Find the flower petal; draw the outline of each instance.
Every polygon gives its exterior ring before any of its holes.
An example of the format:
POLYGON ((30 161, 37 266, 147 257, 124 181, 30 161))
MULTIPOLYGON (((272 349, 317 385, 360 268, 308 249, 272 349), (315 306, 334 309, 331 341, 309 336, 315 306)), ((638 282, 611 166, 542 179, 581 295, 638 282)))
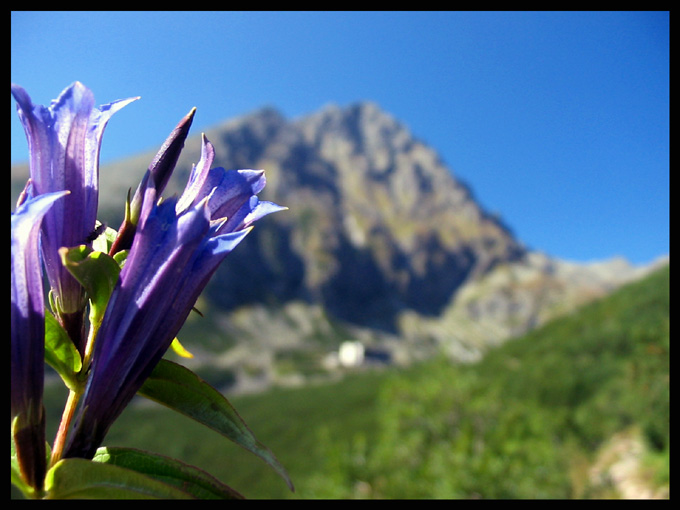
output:
POLYGON ((69 192, 59 192, 44 195, 24 201, 11 216, 11 310, 10 327, 11 349, 11 407, 12 429, 17 456, 22 475, 28 484, 35 488, 40 487, 45 473, 45 421, 43 410, 45 320, 41 261, 39 254, 39 240, 41 221, 52 206, 69 192))
POLYGON ((82 288, 63 266, 58 251, 63 246, 70 247, 87 243, 88 236, 95 226, 98 202, 98 170, 101 141, 106 124, 113 114, 137 98, 122 100, 95 108, 93 93, 78 81, 64 90, 48 107, 33 104, 29 96, 23 88, 13 84, 10 90, 17 103, 17 110, 28 139, 30 175, 32 183, 32 197, 57 191, 70 190, 70 195, 58 203, 45 215, 42 226, 42 249, 47 274, 61 321, 80 350, 84 349, 82 334, 82 317, 85 304, 82 288))
POLYGON ((64 457, 91 457, 104 438, 111 425, 149 376, 178 333, 196 301, 221 262, 248 234, 254 221, 268 214, 285 208, 269 202, 260 202, 256 195, 266 184, 263 170, 225 170, 221 168, 210 169, 214 156, 213 146, 203 137, 202 157, 192 171, 187 185, 181 197, 158 202, 158 183, 147 175, 140 188, 141 203, 135 235, 118 283, 112 293, 96 339, 90 375, 64 457))

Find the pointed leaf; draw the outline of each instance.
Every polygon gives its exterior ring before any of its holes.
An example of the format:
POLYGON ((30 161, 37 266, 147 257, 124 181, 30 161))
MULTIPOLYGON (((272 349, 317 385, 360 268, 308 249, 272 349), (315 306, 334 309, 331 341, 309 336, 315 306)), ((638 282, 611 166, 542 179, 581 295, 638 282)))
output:
POLYGON ((194 499, 191 495, 172 485, 167 484, 153 478, 119 466, 77 458, 62 459, 48 471, 45 482, 46 499, 194 499))
POLYGON ((177 487, 199 499, 243 499, 243 496, 202 470, 177 460, 152 453, 129 448, 103 447, 98 449, 94 457, 93 461, 117 466, 136 471, 160 481, 177 487))
POLYGON ((259 442, 226 398, 187 368, 167 360, 162 360, 138 392, 144 396, 181 413, 201 423, 223 435, 237 444, 258 456, 271 466, 286 482, 291 490, 295 489, 286 471, 270 450, 259 442))
POLYGON ((111 257, 105 253, 93 250, 85 245, 81 245, 73 248, 61 248, 59 251, 64 265, 81 284, 87 292, 91 303, 90 321, 96 328, 101 322, 112 291, 116 284, 120 270, 118 263, 111 257))
POLYGON ((55 317, 49 311, 45 311, 45 360, 61 377, 68 388, 75 391, 79 386, 77 375, 80 371, 82 367, 82 360, 79 352, 66 332, 55 317))
POLYGON ((122 266, 123 267, 127 257, 129 250, 123 250, 116 252, 113 256, 113 258, 117 263, 122 270, 122 266))

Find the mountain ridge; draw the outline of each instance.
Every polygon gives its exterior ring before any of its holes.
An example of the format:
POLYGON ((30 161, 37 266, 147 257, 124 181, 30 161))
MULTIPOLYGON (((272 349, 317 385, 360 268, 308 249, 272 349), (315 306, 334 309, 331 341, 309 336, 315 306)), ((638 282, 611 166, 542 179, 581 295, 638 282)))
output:
MULTIPOLYGON (((511 336, 525 332, 558 313, 563 313, 649 271, 614 260, 613 265, 601 263, 597 278, 591 265, 571 264, 528 249, 497 216, 488 213, 476 200, 470 186, 458 179, 434 149, 412 135, 408 128, 373 102, 360 101, 343 108, 333 103, 311 114, 288 120, 270 105, 203 130, 215 149, 214 167, 266 169, 267 185, 260 197, 287 206, 289 210, 265 218, 224 262, 205 291, 203 302, 219 316, 220 328, 233 330, 266 350, 267 340, 255 341, 258 325, 263 319, 276 322, 284 349, 305 349, 292 332, 283 333, 305 309, 318 331, 343 329, 343 334, 365 338, 368 343, 390 344, 407 358, 444 348, 454 359, 471 360, 511 336), (260 319, 248 326, 245 309, 260 319)), ((122 218, 123 201, 129 187, 134 190, 155 153, 146 153, 103 165, 100 171, 100 218, 115 229, 122 218)), ((189 136, 164 196, 181 192, 193 164, 200 159, 201 135, 189 136)), ((22 176, 13 168, 13 192, 22 176)))

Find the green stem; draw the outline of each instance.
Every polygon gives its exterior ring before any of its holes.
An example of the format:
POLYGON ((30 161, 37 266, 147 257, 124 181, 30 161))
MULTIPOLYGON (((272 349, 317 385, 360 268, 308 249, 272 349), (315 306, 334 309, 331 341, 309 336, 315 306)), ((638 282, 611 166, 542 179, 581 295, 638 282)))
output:
MULTIPOLYGON (((77 388, 70 388, 68 398, 63 412, 61 421, 54 442, 49 467, 51 467, 61 459, 72 420, 85 385, 83 381, 77 388)), ((98 328, 93 324, 90 328, 89 335, 86 344, 82 365, 81 374, 87 374, 89 370, 96 334, 98 328)))
POLYGON ((54 442, 48 469, 58 462, 62 457, 69 428, 80 398, 81 393, 69 389, 69 394, 58 430, 54 442))

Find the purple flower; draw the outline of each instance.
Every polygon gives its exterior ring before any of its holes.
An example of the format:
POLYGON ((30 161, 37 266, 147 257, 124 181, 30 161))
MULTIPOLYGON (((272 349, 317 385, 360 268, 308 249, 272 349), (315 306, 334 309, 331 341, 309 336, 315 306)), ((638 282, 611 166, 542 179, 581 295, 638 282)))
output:
POLYGON ((168 137, 154 158, 136 191, 126 210, 126 216, 123 223, 119 229, 118 234, 111 248, 110 255, 130 248, 141 212, 145 192, 151 179, 158 195, 162 193, 174 169, 189 131, 196 110, 194 107, 177 125, 168 137))
POLYGON ((268 201, 259 201, 256 195, 265 188, 266 182, 263 170, 226 170, 220 167, 211 169, 214 156, 214 149, 211 143, 203 135, 203 141, 201 157, 197 165, 192 168, 187 185, 177 205, 178 212, 183 211, 207 198, 211 219, 226 219, 226 223, 221 227, 221 231, 235 231, 245 228, 263 216, 286 208, 268 201))
POLYGON ((45 215, 68 192, 58 192, 43 195, 24 201, 11 216, 11 412, 12 428, 19 465, 26 482, 34 488, 41 487, 45 472, 45 420, 42 403, 44 375, 45 318, 41 260, 39 253, 40 226, 45 215))
POLYGON ((75 82, 61 93, 48 107, 33 104, 29 96, 22 87, 12 84, 11 91, 17 103, 17 110, 28 140, 30 175, 32 183, 32 197, 61 190, 70 190, 70 195, 58 203, 45 215, 42 225, 42 248, 46 271, 50 285, 56 314, 80 351, 84 350, 83 325, 83 312, 86 304, 82 288, 62 264, 58 251, 63 246, 69 247, 85 244, 95 225, 98 202, 98 172, 100 147, 104 129, 111 116, 117 111, 137 98, 122 100, 95 108, 93 93, 79 82, 75 82))
POLYGON ((117 285, 113 291, 96 338, 90 376, 64 457, 91 457, 104 438, 110 426, 130 401, 165 353, 186 319, 196 300, 223 259, 249 232, 253 222, 265 215, 285 208, 269 202, 260 202, 256 195, 266 185, 263 171, 210 169, 213 158, 212 146, 204 139, 202 158, 191 173, 189 182, 182 196, 158 202, 156 183, 150 178, 146 184, 139 221, 131 247, 117 285))

